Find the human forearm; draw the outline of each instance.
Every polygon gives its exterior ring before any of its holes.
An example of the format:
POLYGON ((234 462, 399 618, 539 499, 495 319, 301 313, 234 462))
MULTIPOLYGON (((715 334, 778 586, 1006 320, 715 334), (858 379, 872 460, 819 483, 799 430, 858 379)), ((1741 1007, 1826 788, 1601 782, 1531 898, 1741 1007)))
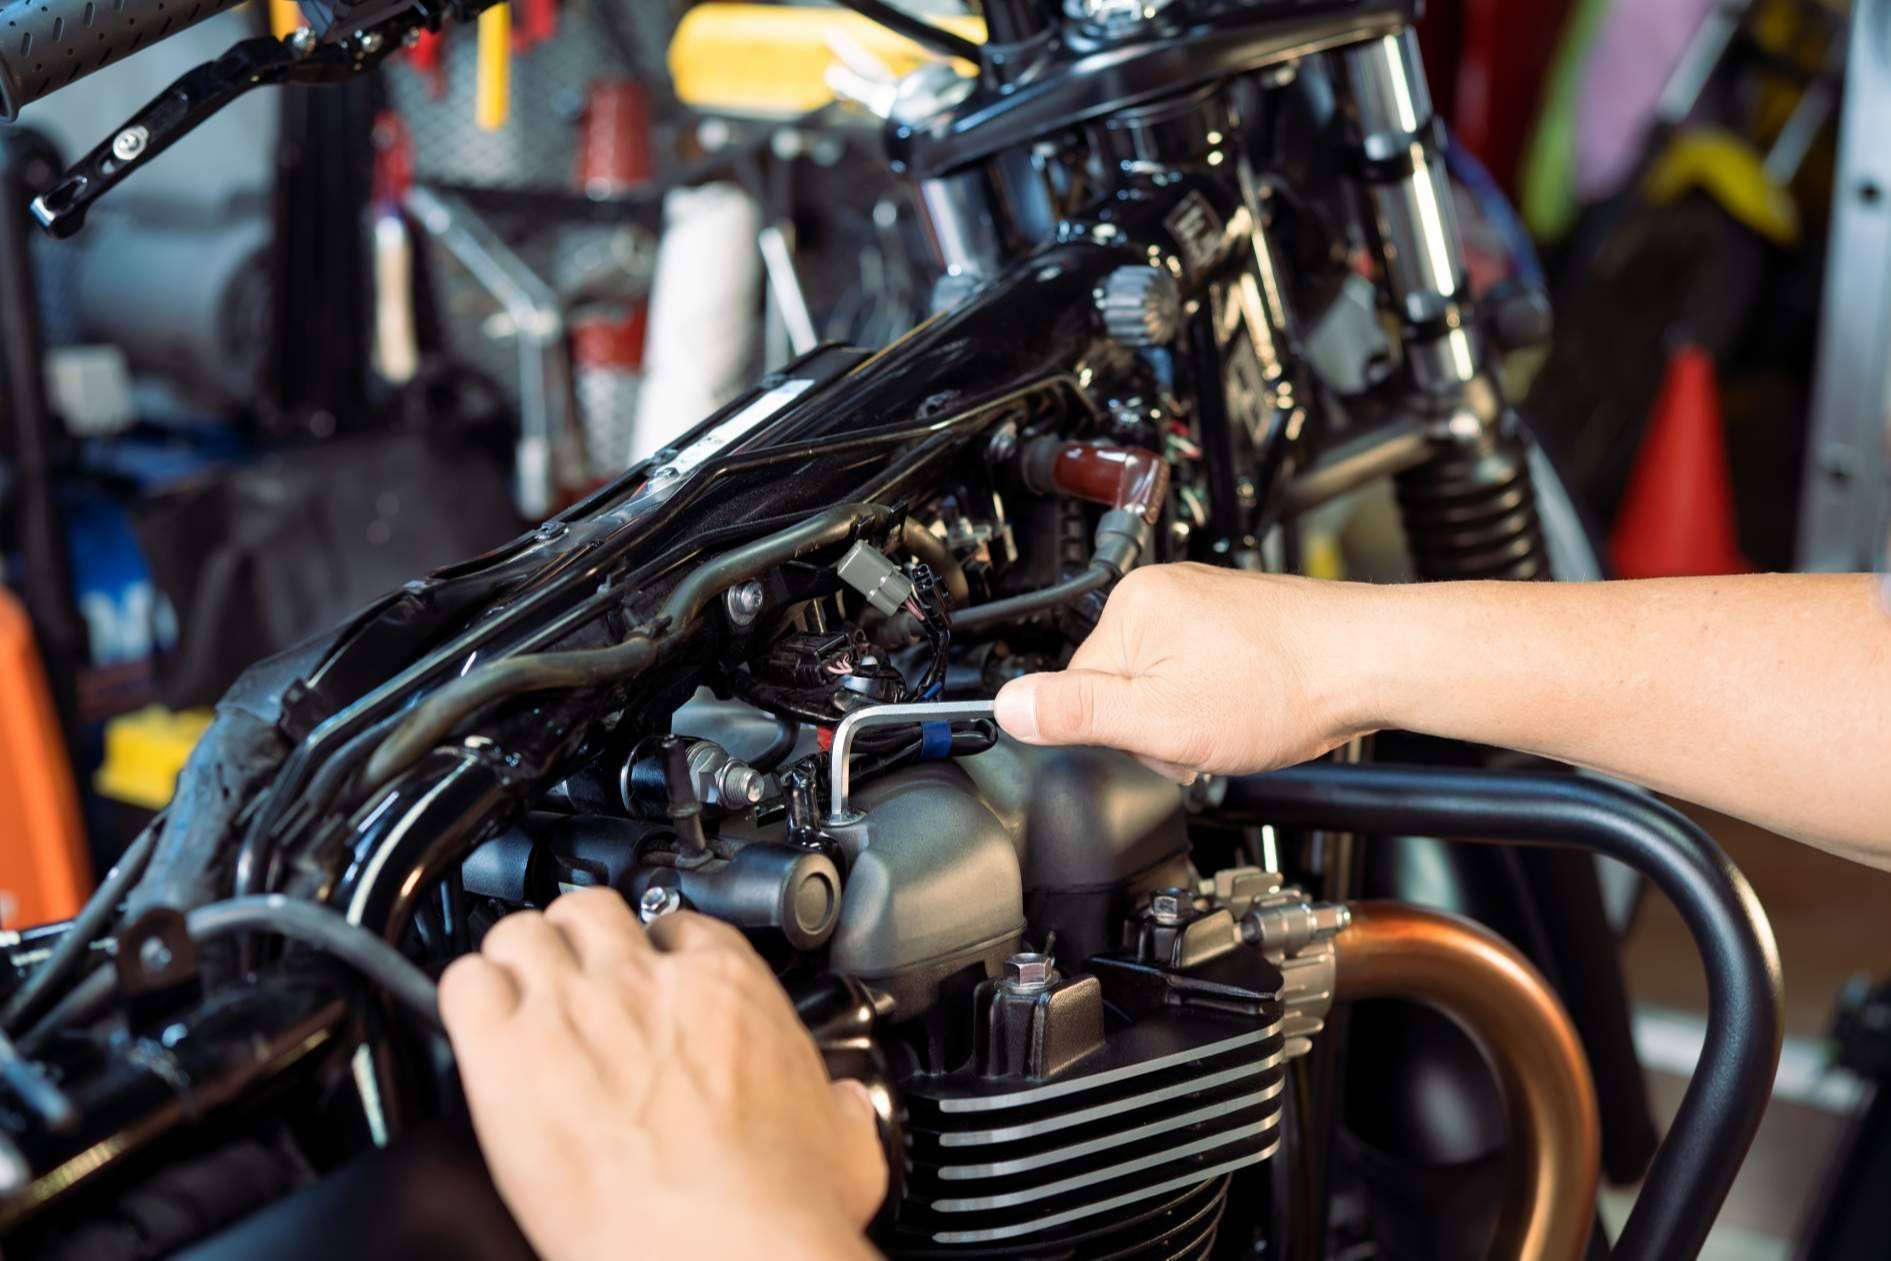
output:
POLYGON ((1356 693, 1361 726, 1393 726, 1524 750, 1622 776, 1853 857, 1891 867, 1891 627, 1876 580, 1866 576, 1774 575, 1590 584, 1452 583, 1376 588, 1364 603, 1378 650, 1365 660, 1356 693))
POLYGON ((1184 779, 1193 771, 1244 774, 1304 761, 1366 731, 1395 727, 1524 750, 1613 773, 1863 860, 1891 867, 1891 625, 1876 580, 1865 576, 1772 576, 1583 584, 1468 583, 1380 586, 1262 575, 1184 564, 1137 569, 1118 584, 1100 622, 1064 671, 1026 676, 1007 685, 998 698, 997 718, 1012 736, 1035 743, 1107 745, 1133 752, 1165 774, 1184 779))

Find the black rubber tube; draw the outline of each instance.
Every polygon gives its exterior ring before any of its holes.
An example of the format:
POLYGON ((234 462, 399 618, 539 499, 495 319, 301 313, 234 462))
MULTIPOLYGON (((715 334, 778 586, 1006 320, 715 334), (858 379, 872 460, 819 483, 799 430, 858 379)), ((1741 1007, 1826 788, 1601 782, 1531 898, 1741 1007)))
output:
POLYGON ((1117 568, 1102 562, 1094 562, 1080 574, 1063 582, 1035 591, 954 611, 949 618, 952 631, 961 635, 974 634, 1071 603, 1083 596, 1107 587, 1119 576, 1117 568))
POLYGON ((662 650, 687 630, 710 602, 731 587, 819 549, 849 540, 863 523, 888 519, 889 509, 873 504, 842 504, 823 511, 791 527, 722 554, 698 567, 672 589, 650 628, 638 630, 622 643, 606 648, 530 654, 494 661, 446 684, 417 706, 370 756, 362 777, 368 787, 380 786, 407 767, 475 711, 501 700, 537 691, 580 688, 616 682, 636 676, 656 661, 662 650))
POLYGON ((880 0, 838 0, 843 6, 926 47, 949 56, 969 61, 975 65, 980 64, 980 49, 978 44, 880 0))
POLYGON ((161 817, 146 827, 121 856, 42 963, 11 996, 0 1013, 0 1030, 17 1031, 51 995, 58 984, 80 967, 94 942, 107 929, 118 905, 143 872, 154 849, 162 821, 161 817))
MULTIPOLYGON (((186 932, 198 942, 235 933, 259 932, 278 935, 310 946, 351 967, 436 1031, 442 1030, 436 983, 385 940, 345 919, 323 905, 278 894, 234 898, 201 906, 186 913, 186 932)), ((55 1009, 20 1042, 21 1054, 34 1055, 56 1029, 96 1014, 117 989, 112 967, 102 964, 65 995, 55 1009)))
POLYGON ((277 894, 234 898, 196 908, 186 913, 186 928, 193 939, 202 940, 239 932, 260 932, 280 935, 314 948, 352 967, 434 1030, 442 1030, 436 983, 391 945, 372 932, 349 923, 336 912, 318 904, 277 894))
POLYGON ((1607 855, 1636 869, 1667 895, 1683 918, 1701 955, 1709 987, 1708 1023, 1702 1054, 1673 1123, 1661 1144, 1614 1250, 1617 1261, 1682 1261, 1697 1255, 1748 1151, 1772 1091, 1782 1037, 1781 976, 1771 929, 1749 884, 1709 836, 1679 813, 1643 792, 1598 777, 1474 770, 1312 764, 1232 781, 1219 817, 1227 821, 1338 828, 1361 832, 1429 835, 1468 841, 1572 846, 1607 855))

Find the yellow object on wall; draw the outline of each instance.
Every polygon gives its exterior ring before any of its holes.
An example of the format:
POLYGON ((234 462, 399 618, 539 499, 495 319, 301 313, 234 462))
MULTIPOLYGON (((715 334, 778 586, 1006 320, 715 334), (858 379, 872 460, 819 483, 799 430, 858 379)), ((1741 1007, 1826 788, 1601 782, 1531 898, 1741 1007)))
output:
POLYGON ((305 24, 303 16, 295 0, 267 0, 267 5, 271 32, 276 38, 281 39, 305 24))
MULTIPOLYGON (((670 45, 668 59, 677 97, 691 107, 709 112, 784 117, 807 113, 833 102, 834 94, 824 79, 828 68, 836 59, 831 41, 844 40, 881 62, 893 76, 901 76, 938 55, 856 13, 839 8, 711 2, 695 5, 680 22, 670 45)), ((984 41, 983 20, 972 17, 930 16, 925 20, 975 42, 984 41)))
POLYGON ((212 721, 213 713, 207 709, 176 712, 155 705, 111 719, 105 726, 103 759, 92 780, 99 795, 145 809, 158 810, 168 804, 175 790, 177 777, 189 754, 212 721))
POLYGON ((477 72, 475 122, 481 130, 496 131, 504 127, 509 117, 512 44, 512 27, 509 5, 499 4, 483 10, 477 20, 477 72))

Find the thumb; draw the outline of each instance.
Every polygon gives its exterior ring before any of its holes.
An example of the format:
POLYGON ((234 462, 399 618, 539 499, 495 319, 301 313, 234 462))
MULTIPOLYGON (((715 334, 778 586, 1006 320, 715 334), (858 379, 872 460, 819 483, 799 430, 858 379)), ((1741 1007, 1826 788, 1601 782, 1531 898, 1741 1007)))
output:
POLYGON ((1131 679, 1120 675, 1076 669, 1027 675, 1007 683, 995 699, 995 719, 1008 734, 1027 743, 1049 745, 1090 744, 1133 750, 1138 745, 1131 679))
POLYGON ((876 1109, 869 1088, 860 1081, 849 1079, 836 1079, 829 1084, 848 1136, 836 1167, 842 1183, 840 1191, 844 1210, 855 1223, 863 1225, 873 1218, 887 1195, 889 1184, 889 1172, 879 1135, 876 1109))

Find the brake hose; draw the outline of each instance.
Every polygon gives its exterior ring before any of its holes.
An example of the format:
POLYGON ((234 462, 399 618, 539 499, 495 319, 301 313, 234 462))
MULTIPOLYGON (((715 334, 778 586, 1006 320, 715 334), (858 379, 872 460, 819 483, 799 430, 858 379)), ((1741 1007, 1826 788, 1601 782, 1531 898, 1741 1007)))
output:
POLYGON ((722 554, 698 567, 674 588, 654 618, 621 643, 607 648, 539 653, 508 658, 479 667, 440 688, 412 711, 369 758, 363 774, 364 788, 380 787, 419 758, 471 714, 501 700, 538 691, 581 688, 620 682, 641 674, 726 590, 813 551, 848 541, 862 525, 890 521, 890 509, 874 504, 842 504, 823 511, 798 524, 722 554))
POLYGON ((1746 880, 1702 829, 1650 795, 1599 777, 1433 768, 1312 764, 1231 780, 1218 820, 1327 828, 1365 833, 1429 835, 1482 843, 1568 845, 1604 854, 1638 871, 1665 893, 1682 916, 1701 955, 1710 990, 1704 1049, 1668 1134, 1660 1145, 1612 1254, 1619 1261, 1676 1261, 1697 1255, 1754 1137, 1772 1090, 1782 1039, 1781 981, 1776 947, 1763 911, 1746 880))

